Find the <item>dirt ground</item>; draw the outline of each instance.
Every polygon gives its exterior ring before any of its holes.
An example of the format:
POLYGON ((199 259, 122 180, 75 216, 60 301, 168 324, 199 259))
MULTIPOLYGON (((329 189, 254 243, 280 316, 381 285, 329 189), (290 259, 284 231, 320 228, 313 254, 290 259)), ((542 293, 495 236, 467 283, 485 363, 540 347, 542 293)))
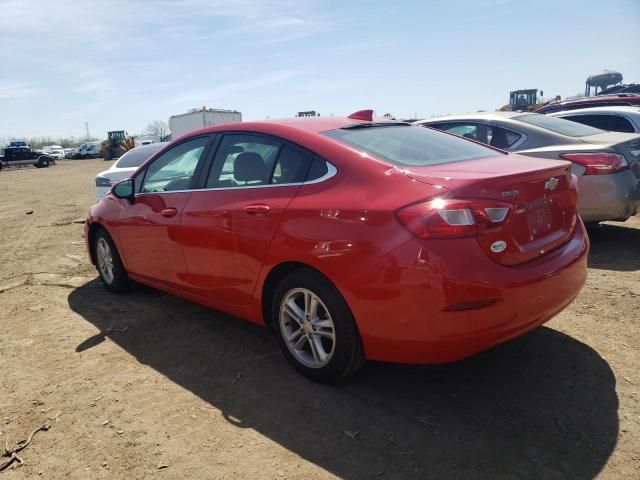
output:
POLYGON ((408 366, 369 364, 357 375, 338 386, 321 386, 305 380, 287 365, 268 330, 142 286, 125 295, 110 294, 101 287, 85 254, 81 223, 94 197, 93 176, 109 164, 101 161, 62 161, 54 168, 0 171, 0 442, 12 445, 44 422, 51 423, 51 430, 36 434, 31 444, 20 453, 25 465, 0 473, 0 478, 101 478, 270 479, 349 478, 628 479, 640 477, 640 216, 622 224, 607 224, 593 234, 588 283, 574 303, 542 329, 454 365, 408 366))

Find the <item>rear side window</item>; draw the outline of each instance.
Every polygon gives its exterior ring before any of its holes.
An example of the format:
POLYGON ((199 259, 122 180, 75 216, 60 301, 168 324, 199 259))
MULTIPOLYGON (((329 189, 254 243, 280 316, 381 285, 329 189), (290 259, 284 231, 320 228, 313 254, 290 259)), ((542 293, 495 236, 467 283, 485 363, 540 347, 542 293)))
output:
POLYGON ((305 181, 310 167, 313 160, 313 155, 300 149, 285 145, 282 149, 278 158, 270 183, 276 184, 299 183, 305 181))
POLYGON ((318 179, 328 174, 329 172, 329 164, 323 159, 319 157, 314 157, 314 159, 310 169, 307 175, 306 181, 313 181, 318 179))
POLYGON ((562 118, 604 130, 620 132, 627 132, 632 133, 635 131, 633 125, 624 117, 617 115, 607 115, 589 114, 587 115, 567 115, 562 117, 562 118))
POLYGON ((498 148, 505 149, 511 147, 521 138, 521 134, 515 132, 501 127, 484 123, 465 122, 461 123, 441 124, 440 129, 460 136, 478 141, 498 148))
POLYGON ((575 137, 582 137, 602 133, 602 130, 560 118, 552 117, 546 115, 533 113, 535 114, 528 114, 512 117, 512 119, 543 128, 566 136, 575 137))
POLYGON ((367 153, 396 165, 405 166, 428 166, 468 160, 486 158, 499 155, 497 151, 433 130, 416 126, 403 125, 381 126, 369 126, 363 124, 355 128, 346 128, 324 132, 322 134, 356 149, 367 153))

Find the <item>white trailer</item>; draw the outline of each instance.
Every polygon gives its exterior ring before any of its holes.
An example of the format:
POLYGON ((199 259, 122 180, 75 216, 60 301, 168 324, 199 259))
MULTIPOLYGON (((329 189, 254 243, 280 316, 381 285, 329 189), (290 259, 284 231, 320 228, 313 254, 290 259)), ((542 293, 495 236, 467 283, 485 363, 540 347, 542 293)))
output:
POLYGON ((171 138, 174 140, 186 133, 206 127, 221 124, 240 122, 242 121, 242 113, 232 110, 210 109, 204 107, 201 109, 194 109, 184 114, 171 116, 169 119, 169 128, 171 132, 171 138))

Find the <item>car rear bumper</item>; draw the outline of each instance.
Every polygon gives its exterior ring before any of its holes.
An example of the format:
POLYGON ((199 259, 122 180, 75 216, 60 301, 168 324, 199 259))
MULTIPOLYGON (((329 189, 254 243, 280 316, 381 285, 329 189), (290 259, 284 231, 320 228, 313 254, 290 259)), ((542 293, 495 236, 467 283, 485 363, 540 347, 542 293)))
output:
POLYGON ((610 220, 625 220, 636 213, 640 205, 640 183, 630 169, 613 174, 599 175, 583 175, 579 181, 579 195, 577 209, 585 222, 592 222, 610 220))
POLYGON ((462 239, 445 242, 431 242, 426 246, 418 240, 409 242, 383 258, 383 264, 358 272, 343 292, 356 318, 367 357, 372 360, 406 363, 440 363, 458 360, 520 335, 545 323, 568 305, 579 292, 586 279, 587 267, 588 239, 583 225, 580 221, 572 238, 568 243, 541 258, 516 266, 505 266, 491 260, 472 243, 476 239, 462 239), (464 307, 467 301, 493 301, 488 306, 455 311, 450 309, 464 307))

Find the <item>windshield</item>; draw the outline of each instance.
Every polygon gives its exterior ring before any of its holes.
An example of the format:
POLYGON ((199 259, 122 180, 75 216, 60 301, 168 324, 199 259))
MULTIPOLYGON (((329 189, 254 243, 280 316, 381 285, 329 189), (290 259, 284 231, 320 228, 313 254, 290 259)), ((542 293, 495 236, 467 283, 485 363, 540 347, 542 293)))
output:
POLYGON ((429 166, 467 160, 486 158, 502 154, 497 151, 455 136, 427 128, 415 126, 399 126, 379 126, 367 128, 347 129, 342 129, 327 131, 322 134, 362 151, 369 153, 379 158, 401 166, 429 166))
POLYGON ((142 148, 135 148, 127 152, 119 159, 115 165, 116 168, 127 168, 138 167, 159 150, 167 144, 165 143, 156 143, 142 148))
POLYGON ((526 123, 546 129, 556 133, 572 137, 580 137, 599 134, 604 132, 603 130, 560 118, 552 117, 542 114, 526 114, 512 117, 512 119, 526 123))

